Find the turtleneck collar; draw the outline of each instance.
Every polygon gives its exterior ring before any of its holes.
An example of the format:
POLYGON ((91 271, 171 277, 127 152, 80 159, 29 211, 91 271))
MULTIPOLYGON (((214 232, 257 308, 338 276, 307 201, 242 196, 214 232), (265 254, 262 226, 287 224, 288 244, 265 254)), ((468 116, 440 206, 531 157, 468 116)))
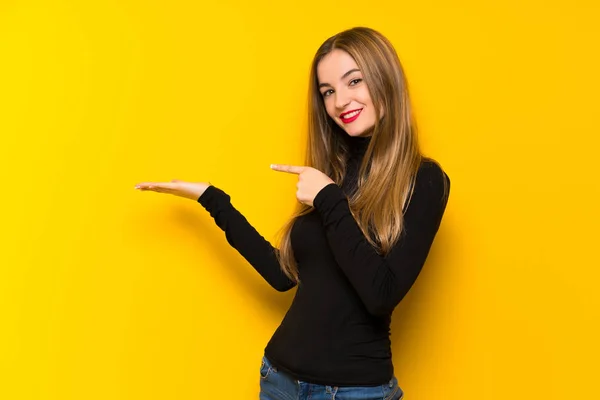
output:
POLYGON ((354 137, 347 135, 345 140, 347 141, 350 154, 355 155, 364 155, 369 144, 371 140, 372 136, 368 136, 364 137, 360 136, 354 137))
POLYGON ((353 194, 357 188, 358 170, 361 162, 365 154, 371 140, 371 136, 361 137, 353 137, 346 134, 345 139, 348 146, 348 156, 345 175, 342 184, 342 188, 347 195, 353 194))

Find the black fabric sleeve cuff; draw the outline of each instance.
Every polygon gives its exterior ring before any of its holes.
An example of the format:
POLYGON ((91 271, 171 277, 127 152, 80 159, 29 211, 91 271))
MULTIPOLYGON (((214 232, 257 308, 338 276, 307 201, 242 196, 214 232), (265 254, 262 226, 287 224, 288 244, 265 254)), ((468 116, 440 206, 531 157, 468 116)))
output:
POLYGON ((347 201, 347 199, 341 188, 335 183, 330 183, 319 191, 313 200, 313 205, 317 211, 321 212, 325 212, 332 209, 341 201, 347 201))
POLYGON ((220 189, 212 185, 210 185, 204 192, 196 201, 209 211, 214 208, 217 204, 224 204, 230 202, 230 196, 220 189))

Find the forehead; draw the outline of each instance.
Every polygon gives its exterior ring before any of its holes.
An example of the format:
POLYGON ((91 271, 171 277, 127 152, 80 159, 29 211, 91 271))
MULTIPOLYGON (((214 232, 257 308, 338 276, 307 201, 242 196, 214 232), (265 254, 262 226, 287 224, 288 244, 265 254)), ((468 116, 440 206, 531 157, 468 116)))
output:
POLYGON ((358 67, 354 59, 345 51, 339 49, 335 49, 323 57, 317 66, 317 77, 319 82, 331 82, 339 80, 343 74, 350 70, 358 67))

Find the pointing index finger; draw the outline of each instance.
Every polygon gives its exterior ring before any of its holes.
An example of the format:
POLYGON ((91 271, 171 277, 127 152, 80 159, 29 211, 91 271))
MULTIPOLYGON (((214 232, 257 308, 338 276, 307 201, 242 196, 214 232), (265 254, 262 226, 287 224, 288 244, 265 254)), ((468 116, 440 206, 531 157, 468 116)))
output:
POLYGON ((304 171, 304 167, 300 166, 285 165, 277 164, 271 164, 271 168, 274 170, 284 172, 295 174, 299 174, 304 171))

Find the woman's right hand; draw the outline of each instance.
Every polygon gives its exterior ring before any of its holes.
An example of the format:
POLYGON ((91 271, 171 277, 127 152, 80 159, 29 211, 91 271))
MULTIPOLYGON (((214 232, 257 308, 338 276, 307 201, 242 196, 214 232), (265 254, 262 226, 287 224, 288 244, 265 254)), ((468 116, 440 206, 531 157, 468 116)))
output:
POLYGON ((175 179, 170 182, 146 182, 138 183, 134 188, 144 191, 152 191, 162 193, 166 193, 190 199, 197 201, 200 197, 210 185, 209 183, 199 182, 187 182, 175 179))

